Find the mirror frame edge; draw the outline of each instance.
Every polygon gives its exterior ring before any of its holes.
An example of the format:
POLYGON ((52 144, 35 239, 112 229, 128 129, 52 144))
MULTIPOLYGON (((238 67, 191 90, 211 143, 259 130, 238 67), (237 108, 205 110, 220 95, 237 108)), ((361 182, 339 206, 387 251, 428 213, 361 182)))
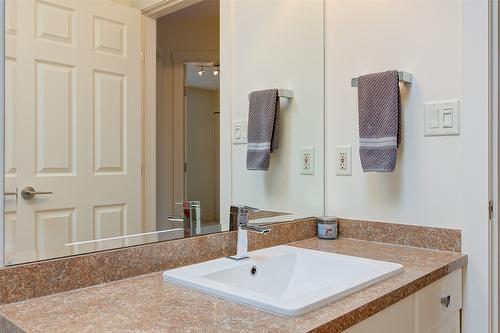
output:
MULTIPOLYGON (((5 162, 4 153, 5 148, 4 131, 5 101, 5 46, 4 42, 5 38, 5 3, 3 0, 0 6, 0 52, 1 56, 0 65, 0 101, 2 101, 2 106, 0 112, 0 156, 3 156, 0 160, 0 174, 4 175, 5 162)), ((0 177, 0 185, 2 189, 2 192, 0 196, 0 248, 0 268, 5 267, 5 216, 4 201, 5 183, 4 177, 0 177)))
POLYGON ((327 196, 328 193, 327 188, 327 155, 328 151, 327 130, 327 91, 326 87, 327 79, 327 74, 326 69, 327 65, 326 61, 327 57, 327 46, 326 48, 327 40, 326 36, 327 32, 327 7, 326 0, 323 0, 323 66, 323 213, 324 217, 328 215, 327 210, 327 203, 328 205, 327 196))

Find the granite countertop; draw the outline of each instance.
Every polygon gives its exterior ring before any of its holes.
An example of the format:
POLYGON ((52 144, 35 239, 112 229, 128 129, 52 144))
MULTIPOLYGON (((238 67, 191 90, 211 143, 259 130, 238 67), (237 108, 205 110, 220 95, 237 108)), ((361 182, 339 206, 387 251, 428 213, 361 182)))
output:
POLYGON ((160 332, 339 332, 400 300, 457 269, 467 265, 467 256, 459 253, 404 246, 345 238, 331 241, 312 238, 290 244, 295 246, 400 263, 404 266, 404 272, 302 316, 288 317, 276 315, 199 292, 163 282, 161 272, 139 276, 119 281, 4 305, 0 307, 0 313, 4 318, 0 322, 4 322, 3 328, 16 332, 160 332), (13 328, 12 324, 16 325, 20 330, 13 328))

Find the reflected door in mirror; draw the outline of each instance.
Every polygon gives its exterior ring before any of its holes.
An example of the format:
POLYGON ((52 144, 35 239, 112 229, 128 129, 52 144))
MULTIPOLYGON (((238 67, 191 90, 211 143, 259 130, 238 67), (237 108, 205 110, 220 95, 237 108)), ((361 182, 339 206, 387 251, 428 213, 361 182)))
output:
POLYGON ((6 6, 6 192, 17 192, 17 195, 6 196, 6 240, 7 264, 37 260, 125 245, 126 240, 116 240, 119 244, 92 243, 80 245, 66 245, 70 243, 142 232, 141 217, 141 132, 140 11, 107 1, 93 1, 90 7, 86 1, 67 1, 53 2, 8 0, 6 6), (30 198, 23 198, 20 191, 29 185, 37 191, 46 191, 52 194, 36 194, 30 198))

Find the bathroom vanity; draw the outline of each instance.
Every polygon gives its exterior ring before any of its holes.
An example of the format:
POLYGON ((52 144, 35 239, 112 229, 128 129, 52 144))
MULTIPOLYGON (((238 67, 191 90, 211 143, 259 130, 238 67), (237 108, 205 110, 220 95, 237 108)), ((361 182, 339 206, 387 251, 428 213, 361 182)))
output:
MULTIPOLYGON (((278 315, 163 281, 161 271, 110 283, 4 305, 0 307, 0 313, 9 325, 16 325, 20 332, 82 332, 86 331, 105 332, 122 332, 126 330, 149 332, 297 332, 333 332, 436 333, 460 332, 459 326, 460 310, 462 306, 462 269, 467 263, 467 256, 457 252, 445 251, 341 237, 336 241, 320 240, 315 237, 286 244, 295 247, 398 263, 404 267, 401 273, 302 315, 296 316, 286 316, 278 315)), ((250 239, 251 249, 260 248, 256 244, 267 236, 258 235, 250 239)), ((286 237, 278 230, 283 226, 297 224, 297 221, 276 226, 276 239, 286 237)), ((344 229, 349 232, 347 224, 344 229)))

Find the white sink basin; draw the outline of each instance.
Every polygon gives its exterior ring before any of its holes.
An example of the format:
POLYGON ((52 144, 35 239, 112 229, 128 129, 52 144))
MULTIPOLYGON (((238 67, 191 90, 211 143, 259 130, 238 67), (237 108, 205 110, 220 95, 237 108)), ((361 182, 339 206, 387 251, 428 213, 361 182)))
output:
POLYGON ((222 258, 193 265, 170 270, 163 273, 163 280, 208 293, 279 314, 286 315, 301 315, 328 303, 339 299, 375 283, 402 272, 403 266, 399 264, 300 248, 289 246, 277 246, 248 253, 251 258, 238 261, 227 258, 222 258))

